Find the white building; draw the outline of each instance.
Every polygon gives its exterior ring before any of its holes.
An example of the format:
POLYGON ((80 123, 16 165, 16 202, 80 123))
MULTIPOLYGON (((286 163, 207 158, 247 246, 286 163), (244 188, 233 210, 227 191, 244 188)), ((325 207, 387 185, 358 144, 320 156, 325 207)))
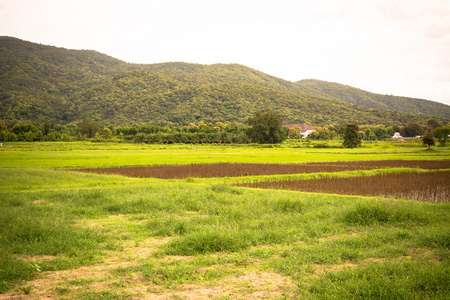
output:
POLYGON ((403 138, 400 134, 399 132, 395 132, 393 136, 391 137, 394 139, 398 139, 403 138))
POLYGON ((290 129, 294 127, 294 126, 298 126, 300 128, 301 132, 300 135, 301 133, 302 138, 307 138, 309 134, 310 134, 314 131, 317 131, 317 129, 312 126, 309 125, 305 123, 300 123, 302 124, 285 124, 284 126, 288 127, 290 129))

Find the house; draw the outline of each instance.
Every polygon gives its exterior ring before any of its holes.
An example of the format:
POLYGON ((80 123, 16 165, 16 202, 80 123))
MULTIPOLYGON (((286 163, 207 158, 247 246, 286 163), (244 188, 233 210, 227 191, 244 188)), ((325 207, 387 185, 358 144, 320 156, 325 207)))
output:
POLYGON ((395 132, 393 136, 392 135, 392 139, 397 139, 397 141, 405 141, 407 139, 419 139, 423 137, 418 135, 417 136, 411 137, 402 137, 399 132, 395 132))
POLYGON ((394 139, 399 139, 403 138, 400 134, 399 132, 395 132, 393 136, 391 137, 394 139))
POLYGON ((305 123, 300 123, 302 124, 287 124, 283 125, 289 128, 290 129, 291 129, 295 126, 297 126, 300 128, 301 132, 302 138, 307 138, 309 134, 310 134, 314 131, 317 131, 317 129, 312 126, 309 125, 305 123))

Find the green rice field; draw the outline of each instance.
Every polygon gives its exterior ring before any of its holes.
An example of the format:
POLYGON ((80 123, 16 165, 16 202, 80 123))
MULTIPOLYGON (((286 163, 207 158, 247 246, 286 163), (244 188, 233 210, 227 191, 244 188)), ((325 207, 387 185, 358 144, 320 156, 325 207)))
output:
POLYGON ((277 145, 164 145, 76 142, 4 143, 0 150, 0 299, 450 299, 450 209, 448 189, 450 185, 450 147, 433 147, 431 151, 417 143, 398 144, 393 142, 367 143, 357 149, 323 148, 293 142, 277 145), (208 177, 192 173, 179 177, 136 177, 132 173, 143 167, 159 168, 160 174, 169 174, 168 167, 174 175, 199 166, 208 169, 238 167, 238 173, 209 173, 208 177), (111 168, 134 170, 129 174, 102 174, 81 172, 81 169, 111 168), (368 190, 414 191, 415 198, 404 193, 366 194, 352 191, 355 186, 368 190), (314 162, 312 171, 282 171, 288 164, 304 168, 314 162), (303 188, 306 182, 311 186, 338 187, 340 191, 303 188), (296 189, 276 184, 291 181, 296 189), (257 172, 268 164, 272 173, 257 172), (342 168, 343 165, 376 167, 342 168), (441 196, 437 202, 434 190, 441 196))

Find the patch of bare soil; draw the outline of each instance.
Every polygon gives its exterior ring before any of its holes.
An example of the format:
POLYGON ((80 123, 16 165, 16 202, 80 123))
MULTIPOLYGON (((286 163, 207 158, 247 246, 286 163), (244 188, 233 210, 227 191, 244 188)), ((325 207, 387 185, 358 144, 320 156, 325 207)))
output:
MULTIPOLYGON (((8 293, 0 295, 0 300, 13 299, 58 299, 59 297, 57 291, 60 286, 68 282, 82 279, 88 281, 92 280, 98 282, 104 280, 108 273, 104 266, 93 266, 89 267, 80 267, 82 268, 68 270, 42 273, 40 278, 28 282, 24 282, 20 285, 23 287, 31 287, 29 294, 27 296, 19 286, 8 293)), ((72 293, 84 287, 78 286, 71 286, 70 291, 72 293)))
MULTIPOLYGON (((133 295, 129 299, 214 299, 228 297, 231 299, 268 299, 286 296, 285 292, 295 288, 295 286, 288 277, 284 277, 278 274, 270 272, 263 272, 259 273, 253 272, 240 277, 230 277, 214 284, 208 282, 197 284, 187 284, 165 289, 163 286, 154 286, 146 280, 139 276, 124 279, 120 282, 126 286, 122 290, 133 295)), ((0 300, 13 299, 57 299, 61 298, 57 291, 66 283, 81 280, 88 282, 86 285, 70 286, 70 293, 66 296, 73 295, 78 295, 86 291, 95 291, 110 290, 114 279, 110 279, 110 270, 120 266, 117 264, 108 265, 85 267, 72 270, 68 270, 55 272, 47 272, 39 279, 27 283, 22 286, 32 286, 30 294, 26 296, 19 288, 8 294, 0 295, 0 300)))
POLYGON ((43 200, 42 200, 36 200, 31 203, 33 204, 43 204, 47 202, 43 200))
MULTIPOLYGON (((244 276, 230 277, 214 282, 204 282, 167 287, 153 284, 139 273, 127 272, 123 275, 116 273, 122 268, 128 269, 138 265, 143 259, 154 259, 152 255, 159 245, 169 242, 171 238, 158 239, 150 238, 139 242, 137 246, 131 241, 127 244, 123 244, 123 251, 111 251, 100 265, 88 266, 75 269, 41 273, 39 278, 28 282, 23 282, 9 293, 0 295, 0 300, 13 299, 78 299, 86 292, 95 292, 115 290, 126 295, 131 299, 214 299, 227 297, 231 299, 266 299, 283 297, 287 291, 291 291, 296 288, 289 277, 285 277, 278 274, 266 271, 262 272, 248 272, 244 276), (31 287, 28 296, 24 291, 24 287, 31 287)), ((186 259, 193 259, 189 257, 169 256, 162 258, 167 260, 186 259)))
POLYGON ((358 232, 354 232, 350 234, 336 235, 334 235, 323 238, 319 238, 318 241, 323 242, 334 240, 336 240, 346 238, 352 238, 360 236, 358 232))
POLYGON ((324 274, 330 272, 336 272, 340 271, 344 269, 357 267, 358 266, 357 264, 349 263, 342 263, 344 264, 324 265, 316 265, 314 269, 313 276, 315 276, 319 277, 324 274))
MULTIPOLYGON (((0 300, 13 299, 57 299, 61 298, 58 291, 62 289, 68 289, 71 295, 88 290, 110 290, 110 284, 116 280, 111 272, 119 268, 131 267, 141 259, 146 259, 152 255, 158 246, 168 242, 170 238, 157 239, 150 238, 140 242, 138 247, 134 247, 130 245, 124 245, 124 250, 119 252, 117 251, 110 251, 108 257, 103 260, 101 265, 89 266, 66 270, 49 272, 42 272, 39 278, 28 282, 23 282, 10 292, 5 294, 0 294, 0 300), (30 292, 27 296, 21 288, 31 287, 30 292), (82 283, 68 286, 68 283, 78 281, 82 283)), ((28 261, 36 261, 47 257, 37 256, 35 257, 22 257, 28 261)), ((137 280, 133 280, 128 284, 139 285, 141 279, 137 280)))
POLYGON ((252 272, 240 277, 229 277, 221 281, 217 284, 213 286, 206 285, 202 286, 191 284, 182 285, 177 287, 176 291, 166 292, 160 295, 155 295, 155 297, 150 299, 168 299, 172 297, 177 297, 180 299, 216 299, 220 298, 239 299, 273 299, 285 296, 290 296, 285 294, 287 290, 291 290, 296 287, 289 278, 275 273, 265 271, 260 273, 252 272))
POLYGON ((175 165, 140 166, 124 167, 100 168, 94 168, 74 169, 73 171, 85 172, 103 174, 112 174, 143 178, 178 179, 184 179, 190 177, 198 178, 221 177, 232 177, 266 175, 314 173, 323 172, 337 172, 357 170, 367 170, 379 168, 389 168, 400 167, 430 169, 446 169, 450 168, 450 160, 438 160, 429 161, 407 160, 386 160, 382 161, 361 161, 339 162, 323 162, 296 164, 269 164, 247 163, 227 163, 205 164, 175 165))

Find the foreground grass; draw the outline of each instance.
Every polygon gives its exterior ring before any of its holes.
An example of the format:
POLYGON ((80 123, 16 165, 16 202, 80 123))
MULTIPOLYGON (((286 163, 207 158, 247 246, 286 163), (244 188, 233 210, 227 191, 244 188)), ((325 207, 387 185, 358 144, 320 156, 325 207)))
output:
MULTIPOLYGON (((450 205, 368 197, 303 193, 292 191, 256 190, 229 186, 230 178, 169 180, 141 179, 24 167, 1 169, 0 178, 0 290, 6 298, 17 296, 36 298, 81 299, 121 299, 158 297, 162 299, 198 298, 233 299, 245 298, 294 299, 445 299, 450 297, 450 289, 447 284, 450 280, 450 205)), ((29 163, 32 159, 28 157, 22 161, 29 163)), ((175 150, 173 155, 183 155, 175 150)))
MULTIPOLYGON (((250 190, 219 184, 211 185, 182 182, 145 181, 132 187, 93 187, 53 191, 43 190, 2 192, 1 241, 2 268, 1 273, 2 291, 6 292, 15 286, 25 288, 34 284, 17 280, 34 280, 39 283, 29 295, 101 299, 139 297, 146 297, 150 295, 183 296, 206 289, 215 297, 239 298, 259 292, 271 297, 346 298, 350 295, 364 300, 369 294, 378 299, 397 291, 402 285, 401 294, 404 299, 447 297, 450 291, 442 282, 449 282, 450 235, 449 226, 450 206, 370 198, 277 191, 250 190), (56 270, 76 270, 83 265, 80 272, 62 273, 56 270), (73 274, 69 282, 62 280, 64 274, 73 274), (276 282, 267 290, 266 281, 276 282), (232 285, 227 289, 221 289, 225 282, 232 285)), ((11 293, 23 294, 24 290, 16 287, 11 293)))

